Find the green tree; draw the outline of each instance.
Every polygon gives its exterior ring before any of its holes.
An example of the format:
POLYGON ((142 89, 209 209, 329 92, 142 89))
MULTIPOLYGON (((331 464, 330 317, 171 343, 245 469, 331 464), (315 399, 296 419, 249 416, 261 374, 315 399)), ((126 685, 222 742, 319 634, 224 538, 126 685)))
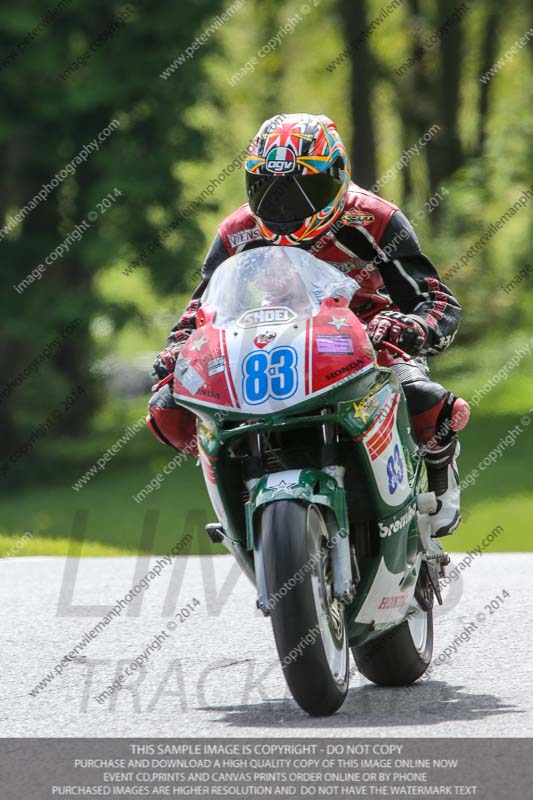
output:
MULTIPOLYGON (((159 75, 200 34, 222 8, 218 0, 206 0, 183 7, 160 2, 150 4, 67 1, 54 5, 55 15, 47 23, 42 4, 32 0, 22 6, 1 10, 0 71, 4 101, 0 135, 0 166, 4 177, 0 205, 0 219, 4 225, 68 164, 85 145, 98 137, 113 119, 120 124, 89 157, 1 240, 3 288, 0 309, 3 325, 0 365, 2 384, 34 358, 68 323, 79 317, 81 323, 49 360, 2 404, 4 454, 9 455, 78 384, 86 389, 73 408, 62 416, 59 431, 72 437, 84 431, 99 402, 100 391, 87 377, 92 348, 88 322, 102 309, 120 325, 131 311, 125 304, 103 302, 95 288, 95 275, 104 267, 134 259, 177 213, 182 202, 182 186, 174 171, 176 161, 201 158, 205 137, 186 123, 185 112, 202 92, 202 60, 196 51, 166 80, 159 75), (115 188, 121 193, 110 208, 40 276, 23 291, 13 289, 40 264, 98 205, 115 188)), ((186 266, 199 248, 197 224, 193 218, 176 230, 145 260, 155 285, 162 291, 178 290, 186 285, 186 266)), ((207 51, 214 41, 209 37, 203 46, 207 51)))

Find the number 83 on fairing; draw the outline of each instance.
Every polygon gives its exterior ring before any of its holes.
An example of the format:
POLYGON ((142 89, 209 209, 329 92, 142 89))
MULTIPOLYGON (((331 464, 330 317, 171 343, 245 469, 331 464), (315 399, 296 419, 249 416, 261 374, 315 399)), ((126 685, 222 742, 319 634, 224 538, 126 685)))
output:
POLYGON ((252 405, 262 403, 271 398, 279 400, 289 398, 298 390, 298 374, 297 370, 298 358, 296 349, 286 346, 280 346, 268 351, 254 351, 247 355, 243 362, 242 368, 243 374, 243 395, 246 402, 252 405))

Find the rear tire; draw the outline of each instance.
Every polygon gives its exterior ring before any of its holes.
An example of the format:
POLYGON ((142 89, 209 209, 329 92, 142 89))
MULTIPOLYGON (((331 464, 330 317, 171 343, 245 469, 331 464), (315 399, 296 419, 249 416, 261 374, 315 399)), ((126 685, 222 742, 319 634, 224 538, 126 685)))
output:
POLYGON ((287 684, 295 700, 302 709, 312 716, 323 716, 333 714, 344 702, 349 686, 349 658, 344 606, 332 597, 328 531, 320 509, 316 506, 303 504, 290 500, 282 500, 268 505, 263 512, 260 531, 267 592, 276 646, 287 684))
POLYGON ((352 648, 352 654, 359 670, 368 680, 383 686, 399 686, 410 685, 423 675, 431 661, 433 646, 433 621, 432 610, 423 611, 417 608, 405 621, 367 643, 352 648))

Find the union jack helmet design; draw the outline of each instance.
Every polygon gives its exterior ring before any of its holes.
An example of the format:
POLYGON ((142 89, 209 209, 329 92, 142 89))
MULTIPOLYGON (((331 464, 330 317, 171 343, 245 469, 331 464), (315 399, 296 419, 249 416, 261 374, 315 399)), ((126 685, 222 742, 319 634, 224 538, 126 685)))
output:
POLYGON ((333 121, 325 116, 299 113, 287 115, 279 115, 264 122, 252 142, 245 163, 248 203, 263 237, 275 244, 289 246, 316 239, 327 231, 342 213, 350 180, 350 164, 345 148, 333 121))

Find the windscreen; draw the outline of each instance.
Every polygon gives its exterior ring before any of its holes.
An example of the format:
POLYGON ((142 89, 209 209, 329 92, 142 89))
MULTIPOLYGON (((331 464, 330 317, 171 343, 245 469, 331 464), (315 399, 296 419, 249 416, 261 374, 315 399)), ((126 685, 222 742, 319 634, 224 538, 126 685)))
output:
POLYGON ((202 303, 208 303, 216 309, 215 327, 222 328, 233 323, 243 327, 252 327, 264 320, 281 323, 316 315, 323 300, 329 297, 344 297, 350 300, 358 286, 357 282, 341 273, 338 269, 300 249, 289 247, 270 246, 256 248, 230 257, 216 269, 202 298, 202 303))

